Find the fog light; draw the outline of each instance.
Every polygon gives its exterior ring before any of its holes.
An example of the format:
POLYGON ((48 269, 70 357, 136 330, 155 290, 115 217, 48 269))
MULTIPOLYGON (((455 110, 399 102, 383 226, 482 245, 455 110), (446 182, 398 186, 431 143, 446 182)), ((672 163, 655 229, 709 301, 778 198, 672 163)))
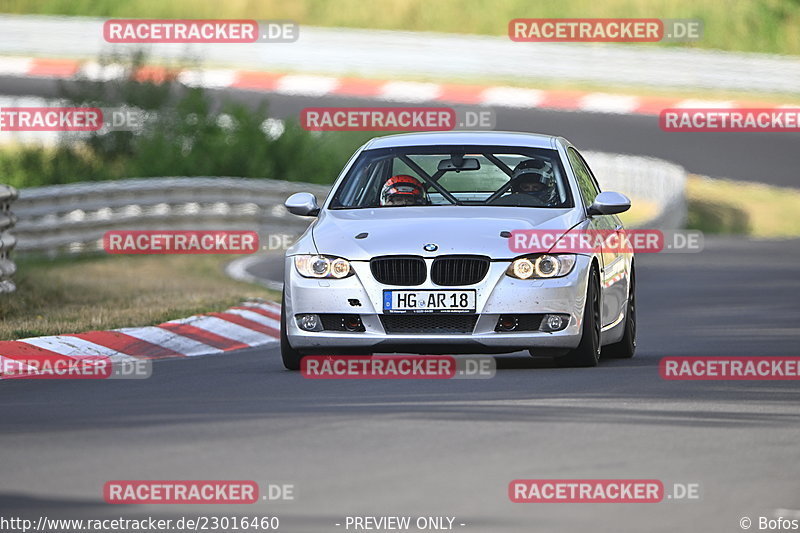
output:
POLYGON ((499 318, 497 325, 496 330, 501 331, 511 331, 515 330, 518 324, 518 321, 516 317, 507 315, 504 315, 499 318))
POLYGON ((351 331, 355 332, 360 331, 365 331, 359 315, 348 315, 344 320, 344 326, 347 331, 351 331))
POLYGON ((318 331, 322 330, 322 326, 321 322, 319 318, 316 314, 300 314, 302 315, 297 315, 296 319, 299 327, 304 330, 309 331, 318 331))
POLYGON ((541 329, 544 331, 559 331, 563 329, 567 326, 568 322, 568 317, 559 315, 549 314, 544 317, 544 319, 542 322, 541 329))

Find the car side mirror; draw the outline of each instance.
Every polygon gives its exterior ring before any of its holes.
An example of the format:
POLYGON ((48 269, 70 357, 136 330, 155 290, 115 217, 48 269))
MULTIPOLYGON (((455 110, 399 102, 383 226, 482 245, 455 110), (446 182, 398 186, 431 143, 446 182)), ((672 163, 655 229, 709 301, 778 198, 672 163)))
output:
POLYGON ((598 194, 591 205, 588 209, 588 216, 599 215, 609 215, 621 213, 628 210, 631 206, 631 202, 629 198, 621 193, 610 191, 606 191, 598 194))
POLYGON ((285 201, 284 205, 290 213, 301 216, 318 216, 320 209, 314 195, 306 192, 299 192, 292 195, 285 201))

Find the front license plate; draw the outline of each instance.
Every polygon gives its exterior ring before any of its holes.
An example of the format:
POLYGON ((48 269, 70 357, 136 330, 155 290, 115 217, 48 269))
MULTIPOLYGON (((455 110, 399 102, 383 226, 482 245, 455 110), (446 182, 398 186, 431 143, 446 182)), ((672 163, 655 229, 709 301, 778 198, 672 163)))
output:
POLYGON ((385 313, 474 313, 476 308, 476 290, 458 290, 454 291, 442 290, 419 291, 407 290, 384 290, 383 308, 385 313))

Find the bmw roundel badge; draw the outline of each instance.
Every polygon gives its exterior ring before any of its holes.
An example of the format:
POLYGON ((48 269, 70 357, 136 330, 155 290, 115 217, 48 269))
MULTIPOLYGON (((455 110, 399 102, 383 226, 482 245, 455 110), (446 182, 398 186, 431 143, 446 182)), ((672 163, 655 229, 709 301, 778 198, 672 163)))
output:
POLYGON ((425 251, 432 252, 438 250, 438 246, 437 245, 432 243, 428 243, 423 246, 423 248, 425 251))

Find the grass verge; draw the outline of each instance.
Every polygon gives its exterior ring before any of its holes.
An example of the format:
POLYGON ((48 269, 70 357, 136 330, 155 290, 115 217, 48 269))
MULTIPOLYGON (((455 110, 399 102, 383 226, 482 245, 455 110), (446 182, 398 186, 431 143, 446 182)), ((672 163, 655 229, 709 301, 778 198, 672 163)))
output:
POLYGON ((800 210, 800 190, 742 181, 715 179, 697 175, 690 175, 687 182, 688 222, 689 229, 697 229, 709 234, 731 234, 746 235, 759 238, 787 238, 800 237, 800 219, 797 215, 800 210))
POLYGON ((655 203, 633 198, 631 200, 631 208, 618 216, 627 227, 635 227, 648 220, 652 219, 658 212, 658 208, 655 203))
POLYGON ((212 311, 220 311, 250 298, 277 299, 280 295, 273 291, 230 279, 224 272, 224 265, 235 257, 230 256, 174 255, 170 256, 103 256, 67 257, 51 260, 36 258, 17 258, 18 272, 15 277, 18 288, 16 293, 4 296, 0 313, 0 340, 128 327, 155 325, 169 320, 212 311))

